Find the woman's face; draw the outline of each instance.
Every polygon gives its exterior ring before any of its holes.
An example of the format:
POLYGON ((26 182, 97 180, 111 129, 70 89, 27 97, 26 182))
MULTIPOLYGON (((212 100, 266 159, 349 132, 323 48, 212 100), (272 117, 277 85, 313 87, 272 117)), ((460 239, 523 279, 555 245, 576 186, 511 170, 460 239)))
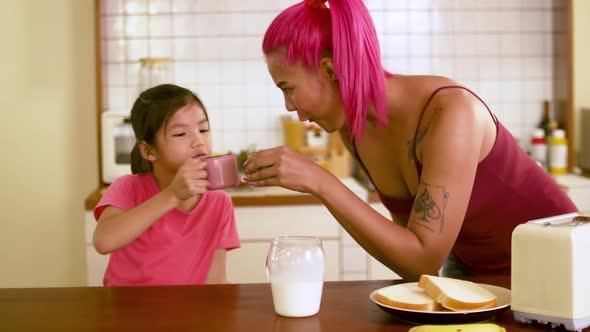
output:
POLYGON ((291 112, 296 111, 300 121, 308 120, 317 124, 328 132, 333 132, 342 128, 345 122, 345 117, 336 79, 334 73, 331 59, 323 58, 318 69, 308 69, 301 63, 289 64, 285 61, 284 52, 276 52, 267 55, 266 59, 269 72, 274 82, 283 94, 287 111, 291 112))
POLYGON ((175 174, 179 167, 185 163, 190 158, 204 158, 212 155, 212 147, 209 123, 204 112, 197 103, 191 103, 180 108, 169 119, 165 127, 160 128, 156 135, 156 142, 153 151, 155 158, 152 162, 154 166, 171 173, 175 174))

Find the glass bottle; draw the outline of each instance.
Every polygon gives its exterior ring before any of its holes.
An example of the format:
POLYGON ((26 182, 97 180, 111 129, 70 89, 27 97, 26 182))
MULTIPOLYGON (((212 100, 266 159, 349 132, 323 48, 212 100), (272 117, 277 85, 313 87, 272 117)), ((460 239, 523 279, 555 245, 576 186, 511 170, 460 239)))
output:
POLYGON ((539 128, 534 130, 531 142, 531 157, 536 161, 543 167, 546 167, 547 155, 547 147, 545 133, 543 129, 539 128))
POLYGON ((567 173, 568 154, 567 147, 567 140, 564 129, 555 129, 551 138, 551 144, 550 159, 551 163, 549 166, 549 170, 551 174, 558 175, 562 175, 567 173))
POLYGON ((551 160, 552 155, 551 150, 552 148, 551 139, 554 130, 557 129, 557 123, 552 116, 551 105, 550 101, 546 100, 543 104, 543 112, 542 119, 536 127, 543 130, 545 134, 546 150, 545 166, 549 169, 552 163, 551 160))
POLYGON ((543 111, 542 118, 538 125, 537 124, 537 128, 543 129, 545 133, 545 137, 550 137, 552 133, 552 131, 556 129, 557 127, 557 123, 553 116, 552 115, 551 109, 551 105, 550 101, 545 100, 543 104, 543 111))

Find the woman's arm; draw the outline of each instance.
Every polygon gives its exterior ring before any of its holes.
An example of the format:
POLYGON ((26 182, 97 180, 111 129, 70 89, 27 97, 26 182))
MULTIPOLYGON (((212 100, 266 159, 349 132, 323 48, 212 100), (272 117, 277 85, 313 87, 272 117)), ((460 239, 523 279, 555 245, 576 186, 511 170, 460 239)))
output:
POLYGON ((247 181, 256 186, 267 186, 276 185, 299 191, 312 193, 321 200, 346 231, 369 253, 405 279, 415 279, 418 274, 436 272, 438 268, 431 265, 423 259, 417 259, 417 255, 423 256, 423 249, 417 236, 410 230, 390 221, 375 210, 351 191, 336 177, 326 170, 293 151, 284 147, 261 151, 246 166, 247 181), (274 156, 276 162, 273 166, 254 172, 258 165, 270 165, 268 160, 274 156), (253 173, 248 174, 251 166, 253 173))
POLYGON ((226 249, 217 249, 214 254, 211 266, 206 279, 206 284, 221 284, 228 283, 226 272, 226 249))
POLYGON ((277 185, 296 190, 311 193, 319 197, 339 222, 363 248, 380 261, 405 279, 414 281, 422 274, 436 274, 448 255, 459 233, 468 204, 481 149, 484 122, 470 102, 456 102, 438 110, 438 116, 433 117, 420 145, 423 168, 414 206, 406 228, 386 219, 353 193, 335 177, 314 163, 286 148, 279 148, 264 151, 246 163, 247 181, 257 185, 277 185), (269 167, 256 172, 262 166, 269 167))

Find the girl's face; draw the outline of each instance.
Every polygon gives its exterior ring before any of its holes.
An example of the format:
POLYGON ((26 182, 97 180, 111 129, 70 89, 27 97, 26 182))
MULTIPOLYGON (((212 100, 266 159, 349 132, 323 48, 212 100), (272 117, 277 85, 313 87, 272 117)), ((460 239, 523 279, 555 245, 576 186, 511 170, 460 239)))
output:
POLYGON ((301 63, 289 64, 285 61, 283 52, 273 52, 266 57, 269 72, 274 82, 283 94, 287 111, 291 112, 296 111, 300 121, 308 120, 316 123, 329 133, 339 130, 345 123, 345 116, 331 59, 327 58, 322 59, 318 69, 308 69, 301 63))
POLYGON ((156 141, 155 145, 152 149, 151 160, 153 167, 174 175, 180 166, 184 164, 189 158, 203 158, 212 155, 212 147, 210 130, 208 121, 205 113, 197 103, 191 103, 180 108, 169 119, 165 127, 160 128, 156 135, 156 141))

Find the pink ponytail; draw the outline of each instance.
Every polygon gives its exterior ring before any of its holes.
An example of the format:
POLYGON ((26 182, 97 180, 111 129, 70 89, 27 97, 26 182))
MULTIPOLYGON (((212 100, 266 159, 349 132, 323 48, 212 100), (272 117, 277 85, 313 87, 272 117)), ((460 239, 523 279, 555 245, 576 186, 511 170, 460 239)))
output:
POLYGON ((362 0, 328 0, 329 9, 319 0, 312 1, 307 0, 287 8, 275 18, 265 33, 262 49, 265 56, 284 46, 287 52, 287 62, 291 64, 300 61, 310 68, 317 68, 321 56, 327 53, 332 54, 339 83, 339 88, 351 134, 353 140, 361 138, 364 132, 369 107, 375 107, 378 124, 382 125, 386 124, 385 77, 391 76, 382 66, 377 35, 370 15, 362 0))

